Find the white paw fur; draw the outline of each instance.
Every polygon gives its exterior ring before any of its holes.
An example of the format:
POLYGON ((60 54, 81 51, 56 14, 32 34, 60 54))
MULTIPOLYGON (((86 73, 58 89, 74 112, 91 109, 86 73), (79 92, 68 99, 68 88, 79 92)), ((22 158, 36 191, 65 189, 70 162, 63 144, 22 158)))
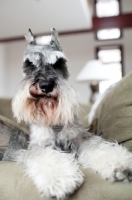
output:
POLYGON ((111 181, 120 181, 125 180, 123 181, 128 181, 132 180, 132 154, 124 147, 116 143, 111 143, 106 141, 102 138, 97 136, 93 136, 91 139, 83 143, 80 149, 79 156, 79 163, 85 168, 90 168, 94 171, 98 172, 101 176, 104 179, 108 179, 111 181))
POLYGON ((74 155, 59 152, 55 150, 49 148, 43 149, 38 146, 37 146, 25 151, 21 151, 17 156, 17 162, 22 162, 25 164, 26 168, 26 173, 33 181, 37 187, 42 196, 45 195, 49 197, 55 197, 58 199, 63 199, 68 195, 73 193, 76 189, 82 185, 84 178, 84 176, 82 172, 81 172, 77 163, 75 160, 74 155))

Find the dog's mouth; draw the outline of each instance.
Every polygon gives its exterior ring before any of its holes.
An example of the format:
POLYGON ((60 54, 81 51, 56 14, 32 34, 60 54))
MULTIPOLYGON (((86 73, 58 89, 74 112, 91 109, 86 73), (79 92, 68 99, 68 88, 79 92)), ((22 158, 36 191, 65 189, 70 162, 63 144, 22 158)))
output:
POLYGON ((56 85, 53 89, 52 92, 47 93, 43 91, 39 88, 39 84, 32 84, 29 88, 30 97, 27 100, 27 107, 31 108, 29 109, 31 114, 31 120, 36 123, 41 125, 43 124, 47 125, 52 124, 52 123, 54 120, 54 115, 57 109, 59 104, 59 99, 58 88, 56 85))
POLYGON ((34 84, 30 86, 29 90, 30 94, 33 98, 42 99, 46 99, 50 101, 54 101, 58 102, 58 92, 57 87, 54 88, 52 92, 48 93, 43 92, 39 87, 38 85, 34 84))

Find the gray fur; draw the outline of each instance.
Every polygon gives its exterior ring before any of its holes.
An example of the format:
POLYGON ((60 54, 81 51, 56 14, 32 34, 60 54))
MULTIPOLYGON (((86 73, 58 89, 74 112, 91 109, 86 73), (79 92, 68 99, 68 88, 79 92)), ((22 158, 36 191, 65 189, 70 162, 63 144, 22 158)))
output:
POLYGON ((24 54, 23 69, 23 71, 26 76, 34 78, 34 82, 35 81, 40 77, 46 78, 50 79, 51 78, 57 79, 58 76, 61 76, 67 79, 69 75, 67 68, 66 61, 67 61, 65 57, 61 56, 60 57, 56 55, 56 62, 52 64, 53 63, 49 63, 49 58, 54 51, 57 51, 61 53, 62 50, 60 46, 59 45, 57 38, 56 33, 53 33, 53 35, 51 39, 51 44, 43 46, 37 45, 34 43, 29 43, 24 54))
POLYGON ((77 157, 81 144, 83 144, 83 142, 88 140, 93 134, 89 132, 88 131, 88 130, 84 128, 77 118, 75 116, 75 119, 74 124, 70 124, 69 127, 63 127, 63 128, 56 136, 56 138, 55 149, 68 153, 74 153, 77 157), (72 133, 74 133, 77 135, 72 136, 72 133))
POLYGON ((13 132, 10 138, 8 146, 4 154, 2 161, 14 161, 14 154, 18 151, 23 149, 27 149, 28 147, 29 136, 21 131, 17 131, 13 132))

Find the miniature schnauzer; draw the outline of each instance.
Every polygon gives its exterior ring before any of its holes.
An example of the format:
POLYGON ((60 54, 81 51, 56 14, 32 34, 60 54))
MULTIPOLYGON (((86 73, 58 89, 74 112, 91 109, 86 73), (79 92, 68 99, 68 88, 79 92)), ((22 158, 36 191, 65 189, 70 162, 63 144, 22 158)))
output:
POLYGON ((75 91, 68 82, 69 73, 67 67, 67 59, 63 52, 58 40, 57 31, 53 28, 51 31, 51 41, 46 45, 37 45, 34 37, 30 29, 27 37, 28 43, 24 56, 23 63, 23 73, 24 77, 21 86, 13 100, 12 106, 14 114, 19 123, 22 119, 23 120, 30 125, 30 141, 27 149, 22 149, 14 153, 14 161, 25 164, 26 173, 32 180, 41 194, 50 197, 55 197, 58 199, 63 199, 72 193, 84 183, 84 175, 80 169, 80 167, 89 168, 100 174, 102 178, 112 181, 132 181, 132 155, 128 150, 117 143, 111 143, 89 132, 82 126, 77 117, 78 112, 78 108, 77 96, 75 91), (56 131, 55 127, 61 126, 60 130, 56 131))

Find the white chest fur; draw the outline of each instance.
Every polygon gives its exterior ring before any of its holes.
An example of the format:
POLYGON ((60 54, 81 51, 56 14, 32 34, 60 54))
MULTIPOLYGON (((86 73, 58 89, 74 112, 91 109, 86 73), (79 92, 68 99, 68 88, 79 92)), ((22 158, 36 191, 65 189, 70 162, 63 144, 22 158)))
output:
POLYGON ((36 144, 42 147, 44 147, 48 145, 52 145, 54 144, 54 140, 55 136, 53 131, 51 127, 46 127, 48 126, 42 127, 40 127, 35 124, 33 124, 30 128, 30 144, 31 146, 36 144))

